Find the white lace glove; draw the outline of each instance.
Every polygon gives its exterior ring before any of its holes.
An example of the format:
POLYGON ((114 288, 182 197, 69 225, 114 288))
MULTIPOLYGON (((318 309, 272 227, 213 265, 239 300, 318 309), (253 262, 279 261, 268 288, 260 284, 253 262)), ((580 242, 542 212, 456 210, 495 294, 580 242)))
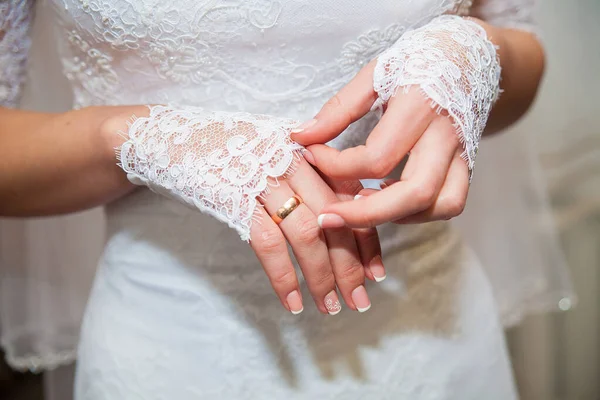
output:
POLYGON ((127 172, 128 180, 137 185, 144 185, 155 191, 188 204, 228 225, 237 231, 242 240, 248 241, 250 237, 250 227, 255 210, 258 204, 257 199, 268 187, 270 178, 277 178, 289 173, 302 146, 292 141, 289 136, 291 130, 297 126, 297 121, 267 116, 244 113, 211 112, 198 108, 173 108, 166 106, 152 106, 149 117, 137 118, 130 126, 126 141, 118 150, 121 167, 127 172))
POLYGON ((445 110, 452 119, 458 134, 465 147, 463 157, 467 162, 470 173, 472 173, 479 142, 487 122, 492 107, 500 94, 499 83, 501 70, 495 47, 487 38, 485 30, 475 22, 456 16, 440 16, 421 28, 406 33, 389 49, 379 56, 374 72, 374 89, 379 97, 373 107, 381 109, 400 88, 406 92, 413 86, 418 86, 423 94, 431 100, 440 110, 445 110))
POLYGON ((346 182, 325 181, 301 156, 302 146, 291 140, 289 133, 299 125, 295 120, 244 113, 215 112, 193 107, 177 108, 166 106, 152 106, 148 117, 135 119, 129 127, 127 139, 117 150, 121 165, 132 183, 146 186, 155 191, 194 207, 235 229, 243 240, 249 241, 282 303, 293 314, 301 313, 303 306, 299 283, 285 243, 290 246, 302 271, 308 287, 321 313, 336 315, 341 309, 336 286, 351 309, 363 312, 369 309, 370 303, 364 284, 366 265, 371 279, 382 280, 385 276, 376 229, 361 232, 362 236, 356 235, 348 227, 325 233, 319 227, 318 212, 325 205, 352 197, 363 188, 358 181, 346 182), (304 199, 291 213, 278 223, 269 218, 291 199, 304 199), (269 184, 279 177, 284 177, 271 188, 269 184), (260 219, 262 223, 253 225, 253 218, 260 219))
POLYGON ((333 204, 320 210, 324 214, 335 215, 349 227, 373 226, 388 222, 403 224, 447 220, 461 214, 465 206, 479 141, 493 105, 499 95, 500 66, 495 46, 487 39, 485 29, 472 20, 456 16, 440 16, 418 29, 406 32, 394 45, 360 70, 353 79, 325 104, 313 120, 302 125, 302 130, 292 136, 295 141, 308 146, 305 157, 324 174, 339 179, 383 179, 386 187, 379 191, 370 190, 361 192, 362 197, 355 201, 333 204), (373 109, 384 111, 363 145, 340 150, 322 144, 337 137, 353 123, 373 109), (405 160, 399 180, 392 178, 396 168, 403 164, 405 160))

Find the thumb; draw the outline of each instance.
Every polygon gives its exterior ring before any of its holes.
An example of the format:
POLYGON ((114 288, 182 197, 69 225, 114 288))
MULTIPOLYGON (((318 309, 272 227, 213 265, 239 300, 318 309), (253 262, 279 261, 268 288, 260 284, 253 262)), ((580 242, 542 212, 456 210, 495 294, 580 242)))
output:
POLYGON ((291 139, 305 146, 313 144, 325 143, 333 139, 343 132, 348 126, 368 113, 378 96, 373 88, 373 72, 376 60, 374 60, 366 66, 345 86, 324 105, 314 119, 305 122, 291 132, 291 139))

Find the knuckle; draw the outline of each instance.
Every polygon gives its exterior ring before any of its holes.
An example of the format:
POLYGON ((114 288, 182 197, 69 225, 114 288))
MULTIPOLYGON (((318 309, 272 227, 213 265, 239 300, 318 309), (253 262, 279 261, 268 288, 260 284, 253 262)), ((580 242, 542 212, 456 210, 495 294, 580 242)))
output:
POLYGON ((360 231, 359 237, 361 241, 369 245, 378 244, 379 242, 379 237, 377 229, 373 228, 368 228, 370 229, 364 229, 360 231))
POLYGON ((363 271, 363 265, 356 260, 350 260, 345 262, 341 268, 337 269, 335 275, 336 281, 340 282, 341 281, 347 283, 362 283, 364 274, 363 271))
POLYGON ((351 111, 345 106, 341 96, 337 93, 328 100, 325 104, 323 108, 332 112, 336 113, 338 118, 340 118, 348 126, 353 120, 351 111))
POLYGON ((320 241, 322 233, 320 228, 315 218, 301 218, 298 222, 296 226, 296 237, 298 241, 304 245, 308 246, 313 245, 320 241))
POLYGON ((444 199, 442 208, 444 209, 444 214, 447 220, 448 219, 455 217, 463 213, 466 205, 466 199, 462 196, 453 195, 444 199))
POLYGON ((365 228, 373 229, 377 224, 376 221, 377 217, 376 213, 377 211, 370 209, 369 209, 355 217, 358 226, 365 228))
POLYGON ((296 282, 296 278, 295 273, 293 269, 286 269, 277 272, 271 276, 271 280, 273 287, 277 288, 278 287, 288 287, 294 285, 296 282))
POLYGON ((341 182, 340 182, 338 187, 338 191, 342 194, 346 194, 354 196, 355 195, 359 193, 363 188, 362 184, 358 181, 349 180, 345 180, 341 182))
POLYGON ((370 171, 374 178, 384 178, 390 174, 394 170, 395 165, 390 162, 387 157, 377 156, 373 156, 370 165, 370 171))
POLYGON ((280 230, 276 228, 272 228, 270 229, 266 229, 261 232, 258 239, 252 241, 254 247, 256 251, 261 253, 268 254, 279 253, 285 245, 285 240, 280 230))
POLYGON ((329 99, 325 104, 324 106, 327 108, 337 108, 341 106, 342 102, 340 97, 338 93, 337 93, 329 99))
POLYGON ((99 129, 99 133, 103 139, 108 140, 114 141, 115 133, 125 130, 127 130, 126 125, 124 122, 125 118, 118 118, 122 116, 118 115, 111 118, 107 118, 100 123, 99 129))
POLYGON ((316 290, 313 291, 328 293, 331 289, 335 287, 335 279, 333 274, 330 268, 326 265, 323 265, 310 272, 306 277, 310 282, 311 286, 316 290))
POLYGON ((413 190, 413 197, 416 202, 424 206, 424 208, 427 208, 433 204, 435 200, 437 194, 434 185, 430 183, 424 183, 415 186, 413 190))

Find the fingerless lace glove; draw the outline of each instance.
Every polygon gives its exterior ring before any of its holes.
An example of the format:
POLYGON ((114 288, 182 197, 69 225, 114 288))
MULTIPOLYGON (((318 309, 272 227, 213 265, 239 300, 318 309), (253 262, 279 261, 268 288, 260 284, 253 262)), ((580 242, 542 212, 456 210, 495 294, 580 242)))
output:
POLYGON ((297 121, 261 115, 207 111, 201 108, 173 108, 166 106, 152 106, 149 117, 135 119, 127 132, 127 140, 118 150, 120 165, 127 173, 128 180, 137 185, 145 185, 154 191, 183 202, 227 224, 238 232, 242 240, 249 241, 251 223, 258 203, 257 199, 268 187, 270 178, 277 178, 291 172, 298 154, 304 148, 290 139, 290 130, 297 126, 297 121))
POLYGON ((457 133, 464 144, 465 150, 463 156, 472 174, 479 143, 492 107, 500 94, 499 83, 501 70, 495 47, 487 38, 485 30, 475 22, 456 16, 440 16, 421 28, 405 33, 394 45, 379 56, 374 73, 374 90, 379 94, 374 109, 381 109, 400 88, 406 91, 415 86, 441 110, 445 110, 453 120, 457 133))

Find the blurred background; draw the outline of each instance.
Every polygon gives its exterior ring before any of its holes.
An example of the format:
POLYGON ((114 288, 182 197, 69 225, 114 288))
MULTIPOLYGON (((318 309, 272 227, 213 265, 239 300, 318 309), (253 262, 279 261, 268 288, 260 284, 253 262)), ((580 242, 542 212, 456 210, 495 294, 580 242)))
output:
MULTIPOLYGON (((559 225, 561 243, 567 256, 579 301, 578 306, 568 312, 529 317, 506 333, 522 400, 600 400, 600 126, 597 121, 600 109, 600 0, 544 0, 541 8, 541 24, 547 52, 548 66, 544 85, 533 109, 512 131, 532 133, 540 150, 543 172, 550 188, 553 211, 559 225)), ((0 361, 0 400, 71 400, 70 386, 58 383, 72 381, 73 367, 61 367, 45 374, 17 373, 0 361)), ((102 235, 101 229, 73 232, 68 229, 70 221, 66 219, 63 223, 65 235, 102 235)), ((35 229, 42 235, 52 235, 51 221, 43 221, 35 229)), ((101 214, 96 210, 76 217, 96 220, 101 214)), ((100 248, 88 248, 84 253, 88 258, 99 252, 100 248)), ((39 262, 29 258, 11 262, 39 262)), ((19 229, 24 232, 31 228, 23 224, 19 229)), ((82 262, 93 270, 94 263, 82 262)), ((69 249, 52 249, 51 251, 69 251, 69 249)), ((72 258, 82 257, 79 251, 72 258)))
POLYGON ((541 19, 548 60, 545 81, 533 111, 514 129, 533 132, 541 152, 542 168, 550 188, 553 212, 559 225, 561 243, 566 254, 579 301, 578 305, 568 312, 527 318, 522 324, 507 333, 522 400, 600 400, 600 126, 598 122, 600 107, 598 97, 600 83, 600 0, 543 0, 541 10, 541 19))

